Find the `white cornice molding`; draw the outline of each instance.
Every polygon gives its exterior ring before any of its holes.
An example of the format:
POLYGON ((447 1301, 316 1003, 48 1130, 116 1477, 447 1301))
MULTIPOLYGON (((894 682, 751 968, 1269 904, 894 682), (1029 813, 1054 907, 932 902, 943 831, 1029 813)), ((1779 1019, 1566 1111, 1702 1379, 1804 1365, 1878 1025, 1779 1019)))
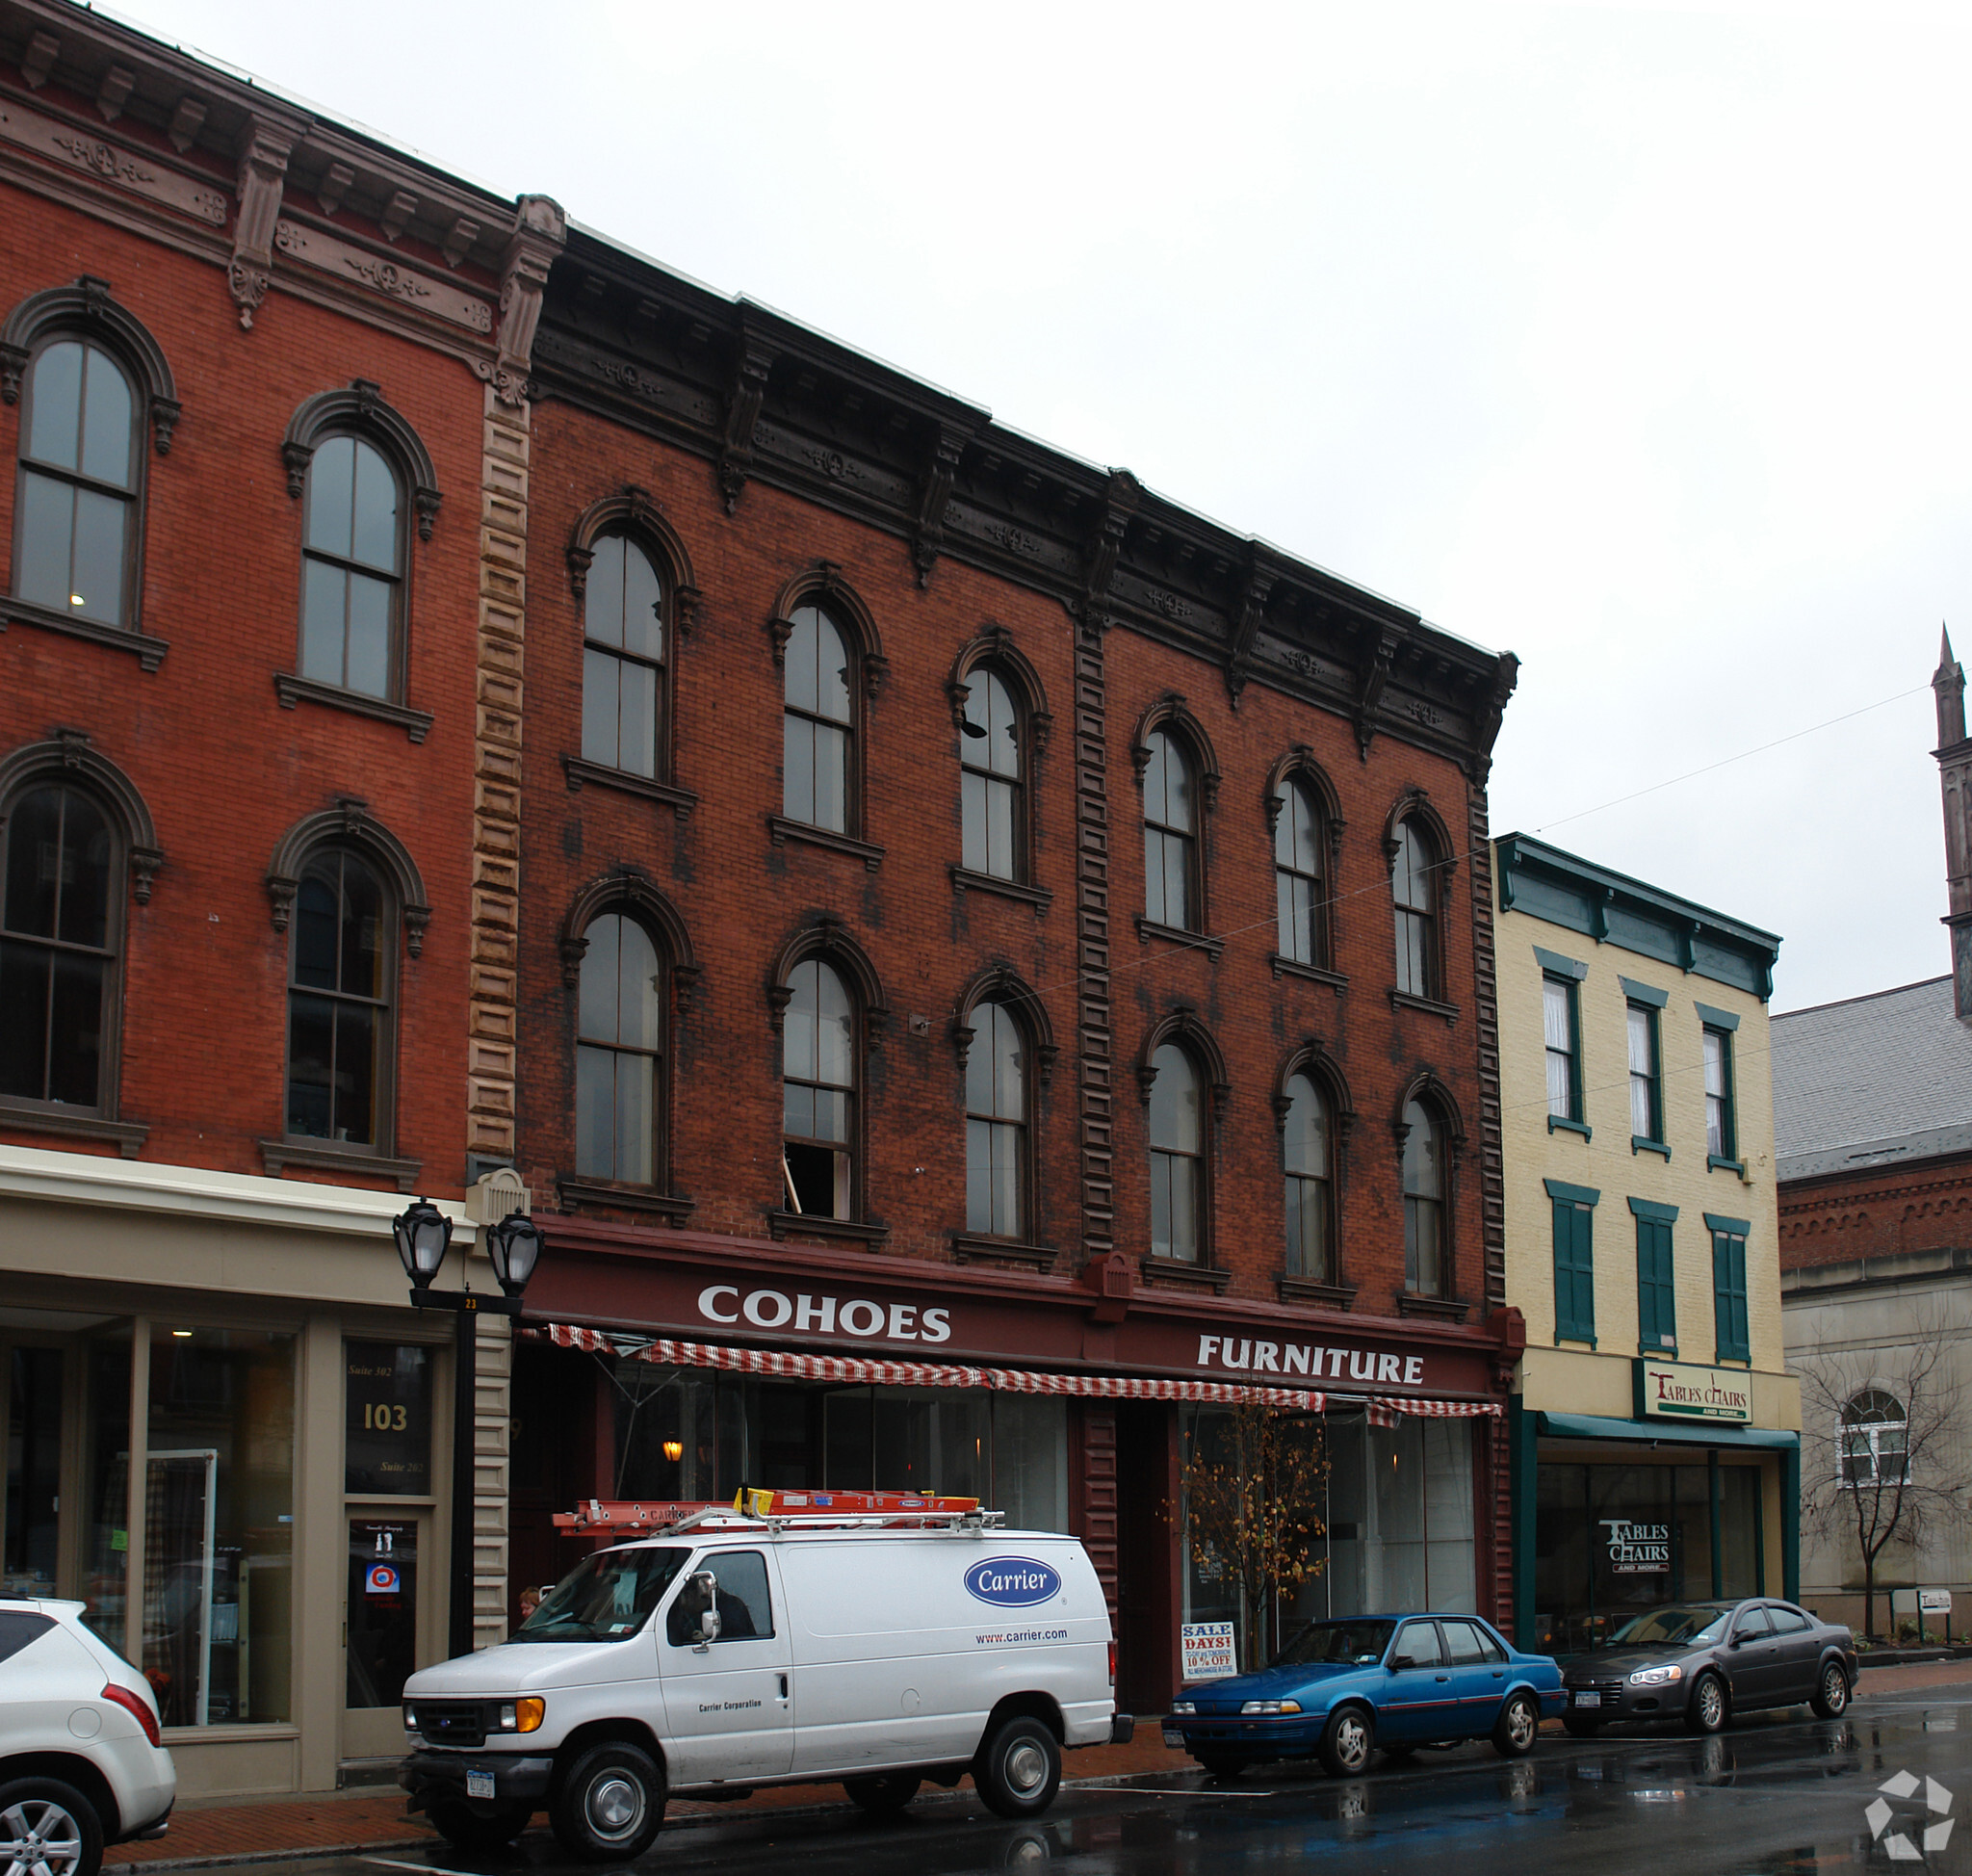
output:
MULTIPOLYGON (((392 1220, 407 1204, 402 1194, 162 1163, 0 1144, 0 1200, 26 1199, 92 1206, 117 1212, 160 1213, 230 1224, 390 1238, 392 1220)), ((454 1223, 454 1243, 469 1251, 478 1249, 479 1229, 458 1202, 435 1201, 454 1223)))

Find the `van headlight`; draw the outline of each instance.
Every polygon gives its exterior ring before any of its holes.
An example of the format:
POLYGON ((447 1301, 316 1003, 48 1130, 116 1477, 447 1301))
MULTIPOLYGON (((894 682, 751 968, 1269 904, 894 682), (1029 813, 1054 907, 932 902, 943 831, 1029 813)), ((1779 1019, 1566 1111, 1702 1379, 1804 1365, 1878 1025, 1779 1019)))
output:
POLYGON ((1170 1710, 1174 1716, 1184 1716, 1193 1715, 1196 1711, 1195 1702, 1180 1700, 1172 1703, 1170 1710))
POLYGON ((1682 1665, 1674 1664, 1637 1670, 1628 1676, 1629 1685, 1649 1685, 1679 1681, 1682 1677, 1682 1665))
POLYGON ((1239 1711, 1243 1715, 1260 1715, 1271 1716, 1299 1715, 1303 1710, 1298 1701, 1291 1700, 1257 1700, 1244 1702, 1239 1711))
POLYGON ((538 1697, 527 1697, 498 1704, 494 1731, 531 1733, 541 1728, 545 1715, 545 1701, 538 1697))

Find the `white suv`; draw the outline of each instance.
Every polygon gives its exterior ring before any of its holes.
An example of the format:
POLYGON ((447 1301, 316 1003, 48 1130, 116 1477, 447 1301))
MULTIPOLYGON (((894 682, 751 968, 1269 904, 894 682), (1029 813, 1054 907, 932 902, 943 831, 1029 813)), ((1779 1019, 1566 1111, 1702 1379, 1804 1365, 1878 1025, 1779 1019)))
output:
POLYGON ((158 1710, 143 1678, 82 1624, 83 1602, 0 1598, 0 1868, 33 1871, 35 1876, 96 1876, 106 1843, 162 1837, 176 1794, 175 1766, 161 1743, 158 1710))

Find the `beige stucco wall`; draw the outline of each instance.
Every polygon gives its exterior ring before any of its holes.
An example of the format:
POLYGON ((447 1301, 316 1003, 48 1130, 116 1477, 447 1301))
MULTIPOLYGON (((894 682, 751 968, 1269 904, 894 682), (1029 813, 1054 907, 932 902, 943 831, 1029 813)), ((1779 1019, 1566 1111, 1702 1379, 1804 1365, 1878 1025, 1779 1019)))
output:
POLYGON ((1785 1370, 1779 1288, 1770 1054, 1766 1006, 1755 996, 1518 911, 1503 911, 1496 927, 1504 1148, 1507 1300, 1524 1313, 1529 1337, 1522 1387, 1529 1407, 1631 1417, 1631 1362, 1639 1354, 1634 1220, 1625 1201, 1632 1196, 1679 1208, 1674 1233, 1679 1361, 1703 1367, 1716 1363, 1711 1238, 1702 1215, 1709 1212, 1751 1221, 1747 1251, 1749 1330, 1757 1424, 1798 1430, 1800 1390, 1785 1370), (1555 1344, 1552 1214, 1546 1178, 1598 1190, 1594 1228, 1596 1346, 1555 1344), (1585 1115, 1593 1136, 1547 1128, 1542 964, 1536 946, 1588 966, 1578 986, 1585 1115), (1664 1129, 1672 1158, 1631 1148, 1624 995, 1620 977, 1667 993, 1660 1023, 1664 1129), (1737 1138, 1745 1174, 1707 1169, 1700 1003, 1739 1017, 1733 1052, 1737 1138))

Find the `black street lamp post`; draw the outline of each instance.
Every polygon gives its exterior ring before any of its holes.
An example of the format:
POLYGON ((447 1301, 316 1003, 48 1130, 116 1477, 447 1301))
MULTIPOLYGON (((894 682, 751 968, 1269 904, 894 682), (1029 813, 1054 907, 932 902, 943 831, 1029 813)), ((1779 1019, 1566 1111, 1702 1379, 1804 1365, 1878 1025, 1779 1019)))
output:
POLYGON ((411 1284, 410 1300, 415 1308, 448 1310, 456 1315, 453 1444, 449 1654, 454 1657, 473 1652, 473 1523, 476 1396, 476 1321, 481 1312, 515 1317, 523 1312, 522 1294, 538 1260, 542 1238, 530 1218, 517 1211, 486 1230, 487 1249, 503 1295, 431 1289, 451 1245, 452 1220, 423 1197, 392 1222, 398 1251, 411 1284))

